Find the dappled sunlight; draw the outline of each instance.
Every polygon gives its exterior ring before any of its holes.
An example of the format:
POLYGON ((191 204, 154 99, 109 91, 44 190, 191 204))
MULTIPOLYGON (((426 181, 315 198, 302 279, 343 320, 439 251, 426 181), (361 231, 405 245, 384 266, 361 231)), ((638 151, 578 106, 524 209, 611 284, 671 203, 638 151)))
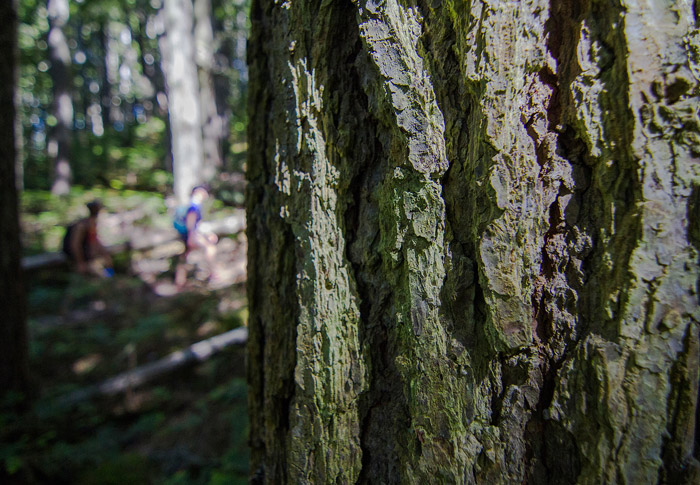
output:
MULTIPOLYGON (((144 198, 141 194, 126 195, 118 197, 108 192, 94 194, 102 199, 105 207, 98 216, 97 229, 100 240, 122 267, 117 271, 135 276, 151 287, 155 294, 162 296, 172 296, 179 291, 174 284, 174 271, 179 257, 184 251, 184 245, 180 237, 173 227, 174 204, 159 197, 144 198)), ((201 222, 202 231, 220 235, 213 269, 210 268, 201 249, 195 249, 190 252, 184 265, 188 275, 183 291, 222 289, 246 280, 246 239, 242 231, 245 225, 245 217, 243 209, 218 209, 212 215, 213 219, 201 222), (212 271, 217 277, 210 278, 212 271)), ((25 237, 31 246, 47 247, 55 251, 25 259, 25 267, 39 268, 44 264, 61 264, 63 255, 56 251, 60 246, 67 225, 86 216, 86 209, 80 204, 93 197, 86 194, 80 201, 61 209, 51 221, 55 224, 48 236, 44 236, 46 216, 41 218, 30 215, 25 218, 24 224, 27 229, 25 237)))
MULTIPOLYGON (((30 298, 31 332, 34 338, 42 340, 68 337, 72 332, 80 331, 81 340, 53 341, 50 352, 69 360, 63 370, 54 367, 51 371, 61 376, 69 372, 81 381, 99 379, 116 371, 129 372, 159 362, 158 366, 178 365, 207 358, 223 348, 218 335, 225 335, 223 346, 228 345, 228 332, 247 323, 245 293, 247 241, 243 232, 245 219, 241 209, 220 209, 212 213, 207 229, 220 234, 214 266, 210 267, 202 249, 192 250, 186 257, 187 280, 181 288, 174 285, 174 270, 185 246, 172 226, 172 217, 161 198, 148 200, 129 195, 119 198, 105 197, 105 207, 98 217, 98 236, 113 256, 116 272, 114 277, 104 279, 62 271, 56 272, 53 268, 67 268, 57 261, 44 268, 41 264, 32 267, 32 277, 58 287, 49 294, 38 294, 36 298, 30 298), (201 339, 209 339, 186 350, 181 349, 201 339), (170 325, 169 319, 181 320, 186 324, 170 325), (212 270, 217 274, 215 279, 210 278, 212 270), (116 331, 110 340, 106 336, 116 331)), ((72 206, 62 210, 67 214, 84 216, 72 206)), ((137 384, 124 381, 123 385, 130 389, 137 384)), ((35 352, 48 352, 42 345, 35 352)), ((66 216, 59 215, 57 220, 68 220, 66 216)), ((37 219, 37 228, 44 227, 37 219)))
POLYGON ((215 321, 206 321, 198 328, 196 332, 197 336, 202 337, 208 336, 214 334, 218 331, 218 327, 215 321))
POLYGON ((102 361, 102 354, 93 353, 80 358, 73 363, 72 368, 73 372, 77 375, 81 375, 86 374, 94 370, 97 365, 102 361))
POLYGON ((27 297, 26 315, 11 316, 10 328, 24 330, 13 344, 28 371, 9 373, 35 388, 34 407, 21 420, 1 413, 0 452, 0 483, 83 483, 229 483, 247 477, 247 403, 242 346, 247 341, 246 252, 244 204, 246 139, 248 0, 229 2, 149 0, 141 2, 36 1, 20 0, 0 9, 6 14, 4 52, 18 54, 8 58, 7 94, 15 90, 16 112, 9 112, 7 141, 14 137, 16 151, 7 150, 6 163, 16 183, 18 208, 3 212, 21 221, 19 231, 12 225, 11 261, 21 260, 26 285, 17 285, 17 309, 27 297), (207 184, 211 197, 197 208, 200 225, 188 225, 184 236, 174 217, 194 185, 207 184), (199 232, 212 234, 207 252, 197 248, 199 232))

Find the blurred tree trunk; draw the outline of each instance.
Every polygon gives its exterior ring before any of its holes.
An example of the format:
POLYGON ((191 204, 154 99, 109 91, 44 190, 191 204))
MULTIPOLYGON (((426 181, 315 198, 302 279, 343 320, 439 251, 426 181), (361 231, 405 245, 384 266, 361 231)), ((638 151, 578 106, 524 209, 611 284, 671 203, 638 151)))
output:
MULTIPOLYGON (((23 128, 22 121, 19 116, 15 115, 15 170, 16 189, 20 192, 24 190, 24 165, 23 161, 25 157, 24 143, 23 128)), ((16 89, 14 95, 15 107, 19 106, 19 102, 20 96, 16 89)))
POLYGON ((0 321, 0 397, 5 397, 8 392, 19 392, 26 395, 28 388, 28 355, 25 296, 21 266, 20 233, 18 213, 18 198, 15 176, 16 144, 15 135, 15 106, 14 101, 16 81, 17 16, 14 1, 0 2, 0 22, 3 27, 0 31, 0 51, 3 61, 0 65, 0 104, 2 111, 0 118, 0 199, 0 252, 0 310, 2 314, 0 321))
POLYGON ((55 125, 49 131, 48 149, 49 159, 53 160, 54 172, 54 178, 51 192, 58 195, 67 194, 70 189, 72 174, 69 160, 70 152, 71 133, 73 125, 73 106, 71 90, 72 81, 70 72, 71 62, 71 55, 67 40, 63 31, 69 19, 69 6, 67 0, 48 0, 47 8, 49 25, 48 42, 48 53, 51 66, 50 71, 53 84, 53 93, 52 114, 56 118, 55 125))
POLYGON ((222 145, 225 134, 223 119, 219 114, 214 89, 213 78, 215 42, 212 25, 212 9, 211 0, 194 0, 194 8, 195 22, 194 33, 199 85, 199 94, 202 124, 203 158, 203 177, 205 181, 211 181, 222 168, 222 145))
POLYGON ((198 77, 195 59, 193 25, 193 9, 192 0, 164 0, 165 28, 165 51, 161 55, 165 66, 164 71, 167 89, 173 163, 174 191, 179 204, 185 204, 193 187, 203 181, 203 150, 198 77))
POLYGON ((121 31, 122 25, 118 22, 113 22, 107 19, 104 25, 105 30, 103 38, 104 46, 104 69, 105 75, 103 89, 103 109, 105 113, 103 118, 107 123, 104 127, 116 127, 123 123, 125 119, 120 89, 120 71, 121 31))
POLYGON ((149 22, 154 22, 153 16, 140 13, 138 16, 139 22, 139 26, 134 33, 136 42, 139 47, 139 61, 143 75, 148 79, 153 89, 153 93, 144 105, 145 111, 148 117, 152 116, 154 112, 154 107, 157 100, 157 94, 164 91, 164 83, 161 69, 159 64, 154 61, 159 54, 152 51, 146 32, 149 22))
POLYGON ((700 483, 698 433, 700 188, 700 52, 697 11, 687 2, 614 2, 529 0, 521 2, 408 2, 388 1, 282 2, 255 0, 251 11, 248 188, 250 334, 248 368, 253 482, 283 483, 700 483))
MULTIPOLYGON (((98 32, 101 57, 102 61, 97 67, 99 79, 99 111, 101 122, 101 132, 98 127, 98 132, 103 133, 105 128, 110 125, 109 116, 109 107, 111 103, 110 86, 108 78, 107 55, 108 29, 108 22, 105 20, 101 20, 98 32)), ((96 118, 93 124, 97 124, 96 118)))

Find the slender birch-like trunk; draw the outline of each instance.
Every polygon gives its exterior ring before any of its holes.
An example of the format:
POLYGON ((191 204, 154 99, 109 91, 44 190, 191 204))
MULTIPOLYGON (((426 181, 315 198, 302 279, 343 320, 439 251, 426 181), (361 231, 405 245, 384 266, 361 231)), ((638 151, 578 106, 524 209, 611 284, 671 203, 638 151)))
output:
POLYGON ((63 195, 69 192, 72 179, 71 165, 69 160, 74 111, 72 98, 71 57, 69 46, 63 30, 69 20, 69 6, 67 0, 48 0, 47 8, 49 24, 48 43, 48 54, 51 65, 50 72, 53 85, 53 92, 52 113, 55 118, 55 124, 50 128, 47 146, 50 158, 53 162, 54 172, 53 177, 52 192, 57 195, 63 195))
POLYGON ((183 204, 187 201, 192 187, 202 182, 203 155, 200 104, 193 29, 193 9, 192 0, 164 0, 165 28, 165 48, 162 54, 167 91, 174 178, 174 192, 179 204, 183 204))
POLYGON ((219 115, 217 106, 213 80, 215 43, 212 24, 212 9, 211 0, 194 0, 195 27, 194 32, 199 85, 199 96, 202 121, 203 163, 203 176, 205 181, 211 181, 221 169, 223 164, 222 155, 222 145, 226 132, 223 117, 219 115))

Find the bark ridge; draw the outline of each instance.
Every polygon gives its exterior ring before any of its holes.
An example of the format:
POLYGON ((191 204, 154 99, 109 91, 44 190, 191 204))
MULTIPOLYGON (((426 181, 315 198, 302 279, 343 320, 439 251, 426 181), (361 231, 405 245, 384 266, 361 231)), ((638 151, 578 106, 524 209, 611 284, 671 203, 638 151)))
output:
POLYGON ((257 0, 251 10, 248 189, 250 317, 249 368, 253 480, 268 483, 693 483, 700 479, 696 425, 698 402, 700 190, 700 40, 697 8, 686 2, 585 0, 500 2, 366 0, 319 2, 257 0))

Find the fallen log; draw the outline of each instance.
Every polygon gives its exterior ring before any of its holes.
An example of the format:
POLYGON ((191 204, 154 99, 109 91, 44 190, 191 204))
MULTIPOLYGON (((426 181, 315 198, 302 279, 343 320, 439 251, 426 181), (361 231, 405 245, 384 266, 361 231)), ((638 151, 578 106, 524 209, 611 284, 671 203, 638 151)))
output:
POLYGON ((61 252, 53 252, 51 253, 44 253, 22 258, 22 266, 25 271, 30 271, 42 268, 47 268, 61 265, 67 263, 67 258, 65 254, 61 252))
POLYGON ((213 355, 232 345, 247 343, 248 331, 247 327, 240 327, 230 331, 196 343, 186 349, 175 352, 157 361, 133 369, 106 380, 99 384, 77 390, 59 399, 59 405, 71 405, 98 396, 112 396, 132 389, 165 374, 191 363, 204 361, 213 355))

